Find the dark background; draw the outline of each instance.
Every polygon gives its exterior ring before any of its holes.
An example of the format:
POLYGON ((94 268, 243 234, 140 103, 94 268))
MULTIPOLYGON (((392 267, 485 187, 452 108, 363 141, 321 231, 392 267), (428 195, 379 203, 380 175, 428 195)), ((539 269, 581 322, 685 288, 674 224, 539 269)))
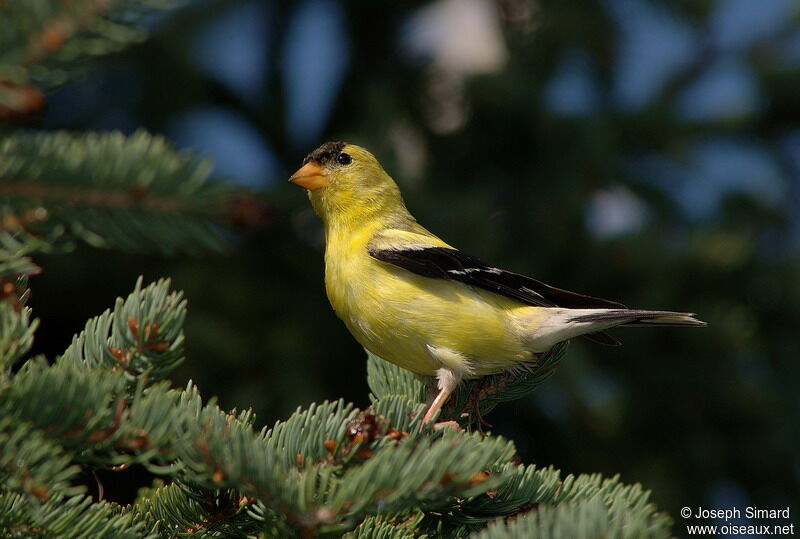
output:
MULTIPOLYGON (((327 139, 343 139, 369 147, 399 183, 412 212, 424 225, 458 247, 495 264, 573 290, 622 301, 631 306, 693 311, 710 323, 709 329, 619 329, 624 348, 606 348, 575 340, 555 377, 527 398, 498 408, 488 418, 496 432, 513 439, 526 462, 555 466, 569 473, 599 472, 652 488, 654 501, 677 519, 681 506, 800 508, 800 346, 800 9, 794 0, 729 0, 672 2, 559 0, 441 0, 432 3, 314 0, 299 2, 201 1, 148 21, 152 39, 102 63, 85 79, 51 95, 44 127, 132 131, 141 126, 215 159, 217 177, 261 191, 273 210, 271 222, 251 235, 230 237, 230 254, 167 260, 80 248, 74 255, 40 258, 46 272, 33 281, 33 308, 42 321, 36 349, 54 358, 86 321, 132 289, 136 276, 171 278, 188 296, 187 361, 172 378, 177 386, 194 379, 207 397, 218 395, 223 407, 253 407, 267 425, 314 401, 343 398, 366 406, 365 355, 334 315, 324 295, 321 230, 302 190, 285 182, 306 153, 327 139)), ((129 499, 124 487, 147 478, 122 475, 108 480, 112 498, 129 499)))

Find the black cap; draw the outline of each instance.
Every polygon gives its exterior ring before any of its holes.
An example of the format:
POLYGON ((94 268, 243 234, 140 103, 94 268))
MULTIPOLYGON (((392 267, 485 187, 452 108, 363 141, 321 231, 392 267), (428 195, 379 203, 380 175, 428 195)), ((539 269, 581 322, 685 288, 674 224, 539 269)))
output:
POLYGON ((342 141, 331 141, 323 144, 306 156, 302 164, 304 165, 312 161, 320 165, 324 165, 336 157, 343 149, 347 143, 342 141))

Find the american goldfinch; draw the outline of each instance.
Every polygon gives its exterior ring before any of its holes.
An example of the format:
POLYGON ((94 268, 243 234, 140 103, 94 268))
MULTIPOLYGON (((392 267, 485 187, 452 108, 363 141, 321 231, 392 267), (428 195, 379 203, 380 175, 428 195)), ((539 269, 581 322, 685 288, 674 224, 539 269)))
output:
POLYGON ((343 142, 327 142, 308 155, 290 181, 307 189, 313 208, 323 221, 326 241, 325 260, 325 286, 330 303, 357 341, 374 354, 416 374, 436 376, 439 391, 428 407, 423 422, 430 422, 461 381, 514 369, 535 368, 540 355, 559 342, 581 335, 601 343, 615 345, 620 343, 603 330, 620 325, 632 326, 649 325, 704 326, 692 313, 628 309, 622 304, 558 289, 528 277, 491 266, 451 246, 421 226, 407 210, 397 185, 367 149, 343 142))

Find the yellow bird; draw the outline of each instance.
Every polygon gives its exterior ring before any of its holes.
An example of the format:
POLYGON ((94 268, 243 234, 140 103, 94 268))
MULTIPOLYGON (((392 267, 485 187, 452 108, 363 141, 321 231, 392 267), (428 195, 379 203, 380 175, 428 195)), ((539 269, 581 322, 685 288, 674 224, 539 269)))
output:
POLYGON ((327 142, 308 155, 290 181, 306 188, 313 208, 323 221, 326 241, 325 260, 325 284, 330 303, 357 341, 373 354, 415 373, 437 377, 439 391, 425 414, 424 423, 432 419, 461 381, 505 371, 535 367, 539 356, 557 343, 581 335, 603 344, 620 344, 603 330, 620 325, 652 325, 705 326, 691 313, 628 309, 622 304, 555 288, 534 279, 491 266, 452 247, 420 225, 407 210, 397 185, 367 149, 343 142, 327 142))

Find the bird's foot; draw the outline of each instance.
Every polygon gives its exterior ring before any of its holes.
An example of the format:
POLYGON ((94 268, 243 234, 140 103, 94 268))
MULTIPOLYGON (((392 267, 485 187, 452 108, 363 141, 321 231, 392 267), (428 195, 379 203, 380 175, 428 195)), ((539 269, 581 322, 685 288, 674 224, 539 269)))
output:
POLYGON ((435 423, 432 425, 432 429, 435 430, 451 429, 456 430, 463 430, 457 421, 451 420, 445 421, 435 423))
POLYGON ((478 385, 470 392, 469 403, 470 410, 469 417, 470 424, 476 419, 477 428, 479 432, 484 433, 483 426, 490 429, 494 426, 484 419, 481 413, 480 408, 482 397, 484 392, 483 383, 478 385))

